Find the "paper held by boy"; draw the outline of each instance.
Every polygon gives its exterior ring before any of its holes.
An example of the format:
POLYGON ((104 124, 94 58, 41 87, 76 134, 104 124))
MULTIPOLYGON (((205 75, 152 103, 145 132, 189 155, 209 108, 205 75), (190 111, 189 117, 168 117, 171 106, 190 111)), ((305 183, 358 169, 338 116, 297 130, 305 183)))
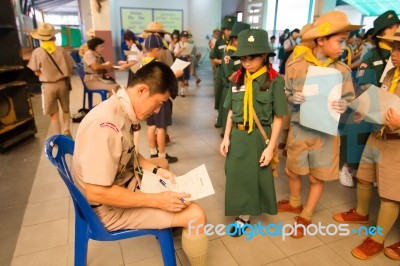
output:
POLYGON ((151 172, 144 170, 143 176, 141 184, 140 190, 145 193, 160 193, 168 190, 181 193, 187 193, 191 195, 191 197, 187 199, 191 201, 199 199, 215 194, 215 192, 209 176, 205 165, 203 164, 198 167, 194 169, 183 175, 179 176, 175 178, 176 183, 174 185, 169 179, 164 179, 158 175, 154 174, 151 172), (160 181, 161 179, 167 184, 165 188, 160 181))
POLYGON ((366 122, 374 123, 383 125, 387 122, 385 116, 389 108, 395 108, 396 112, 400 112, 400 97, 392 93, 390 93, 383 88, 380 88, 372 84, 369 88, 358 97, 350 103, 348 107, 359 113, 363 117, 366 122))
POLYGON ((306 98, 306 101, 300 105, 300 124, 306 127, 335 136, 338 134, 338 127, 340 116, 331 106, 332 100, 341 100, 343 78, 341 72, 333 68, 314 66, 309 66, 302 92, 306 98))
POLYGON ((177 70, 181 70, 183 71, 190 63, 191 62, 180 60, 178 57, 171 66, 170 68, 171 68, 173 72, 176 72, 177 70))

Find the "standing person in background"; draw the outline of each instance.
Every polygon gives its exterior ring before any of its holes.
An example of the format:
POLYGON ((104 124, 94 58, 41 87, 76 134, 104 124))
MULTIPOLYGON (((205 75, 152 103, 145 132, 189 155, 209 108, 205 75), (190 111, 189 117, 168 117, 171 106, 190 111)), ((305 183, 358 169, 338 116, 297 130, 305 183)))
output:
POLYGON ((130 80, 132 79, 134 74, 132 70, 130 68, 135 65, 139 63, 143 57, 142 49, 143 51, 143 49, 141 45, 137 40, 135 35, 132 31, 128 30, 126 30, 123 36, 123 38, 128 48, 128 52, 127 59, 126 61, 121 60, 117 62, 120 66, 120 70, 124 70, 128 68, 128 80, 127 84, 129 84, 130 80))
MULTIPOLYGON (((188 52, 187 47, 192 45, 187 42, 189 35, 190 34, 186 31, 182 31, 180 35, 180 41, 176 44, 174 52, 174 56, 179 59, 183 61, 188 61, 191 56, 191 52, 192 51, 188 52)), ((190 66, 184 69, 184 72, 182 77, 178 79, 180 83, 180 91, 179 95, 182 97, 186 96, 185 92, 185 88, 189 86, 188 80, 190 79, 190 66)))
POLYGON ((283 44, 284 50, 284 54, 282 59, 280 63, 279 73, 283 75, 285 74, 285 72, 286 64, 287 60, 292 53, 294 49, 297 44, 297 40, 300 36, 300 30, 296 28, 297 29, 292 30, 290 34, 289 38, 286 39, 283 44))
POLYGON ((285 51, 284 47, 284 43, 287 38, 289 38, 290 34, 290 30, 289 29, 285 29, 283 33, 279 36, 279 40, 278 55, 278 63, 280 64, 283 59, 285 51))
MULTIPOLYGON (((304 86, 309 66, 327 67, 339 70, 342 80, 341 100, 333 100, 328 103, 334 112, 341 114, 346 111, 347 103, 354 99, 354 89, 350 69, 338 59, 343 51, 349 32, 358 29, 362 26, 350 24, 345 13, 338 11, 332 11, 322 15, 313 23, 313 27, 302 35, 302 41, 314 41, 315 45, 311 52, 288 63, 285 78, 289 101, 291 105, 291 122, 287 144, 287 157, 285 171, 289 178, 290 200, 282 200, 278 202, 278 212, 290 212, 300 215, 295 217, 296 228, 291 236, 295 238, 302 238, 305 233, 304 228, 310 225, 312 216, 315 208, 322 196, 325 182, 338 179, 339 171, 339 159, 340 137, 314 130, 300 124, 300 105, 307 101, 307 97, 303 93, 304 86), (302 187, 301 175, 308 175, 310 183, 306 203, 303 210, 301 196, 302 187)), ((309 114, 309 119, 313 119, 313 114, 309 114)))
MULTIPOLYGON (((216 67, 216 75, 214 85, 214 92, 215 102, 214 106, 215 110, 219 110, 219 104, 221 101, 221 96, 223 88, 221 73, 222 71, 221 67, 222 59, 224 53, 228 43, 232 28, 235 22, 235 18, 227 15, 224 19, 222 26, 222 33, 220 37, 216 42, 213 50, 211 51, 210 56, 216 67)), ((220 128, 222 125, 222 116, 218 111, 218 114, 215 125, 216 128, 220 128)))
POLYGON ((231 84, 235 79, 237 72, 242 66, 239 58, 232 58, 232 54, 237 50, 238 40, 238 34, 242 31, 250 28, 250 24, 240 22, 236 22, 232 29, 228 45, 224 54, 221 66, 222 72, 221 74, 223 83, 223 89, 221 99, 219 106, 219 112, 222 117, 222 127, 221 138, 224 135, 227 121, 227 118, 229 110, 226 108, 224 106, 225 99, 231 86, 231 84))
POLYGON ((106 63, 101 53, 104 48, 104 40, 100 38, 95 37, 88 41, 88 50, 85 54, 83 60, 84 64, 85 74, 84 81, 88 89, 101 89, 110 91, 115 91, 120 86, 115 81, 115 80, 106 74, 113 70, 113 65, 108 60, 106 63))
POLYGON ((175 61, 175 58, 173 54, 176 44, 179 42, 180 34, 179 30, 175 29, 172 33, 171 35, 171 39, 169 44, 168 49, 172 55, 175 61))
POLYGON ((197 62, 201 55, 198 51, 197 53, 197 48, 194 42, 193 36, 190 30, 187 30, 187 31, 189 35, 187 42, 193 46, 193 48, 191 54, 189 58, 190 63, 189 68, 190 66, 190 75, 192 75, 196 80, 195 82, 197 87, 200 84, 201 80, 198 76, 196 72, 196 68, 198 67, 197 62))
POLYGON ((240 59, 242 67, 238 72, 225 100, 225 107, 229 109, 228 117, 224 137, 220 145, 220 153, 226 158, 225 163, 226 184, 225 199, 225 216, 237 216, 235 220, 235 227, 231 228, 230 235, 234 237, 242 235, 246 225, 250 224, 250 215, 258 216, 264 213, 275 215, 277 211, 275 191, 272 169, 272 160, 282 121, 282 117, 287 111, 283 77, 271 68, 268 58, 272 51, 268 44, 268 33, 260 29, 248 29, 240 32, 238 36, 238 47, 232 56, 240 59), (265 138, 269 138, 269 143, 266 143, 265 138))
POLYGON ((27 67, 31 69, 39 79, 42 84, 42 104, 44 114, 50 116, 52 134, 59 134, 62 132, 71 138, 70 125, 70 95, 71 85, 70 81, 71 71, 74 65, 74 62, 70 55, 62 48, 55 45, 55 36, 59 31, 55 30, 51 24, 43 23, 38 28, 31 32, 32 37, 41 41, 41 45, 33 51, 27 67), (63 120, 62 127, 59 119, 59 102, 63 111, 62 116, 63 120))
POLYGON ((220 36, 220 30, 217 28, 213 30, 213 32, 212 36, 209 40, 208 45, 210 54, 209 55, 211 60, 210 61, 212 69, 213 75, 213 79, 215 83, 216 73, 216 65, 214 61, 214 60, 211 59, 211 52, 214 48, 217 40, 220 36))
MULTIPOLYGON (((82 59, 84 56, 84 55, 88 49, 87 42, 85 42, 80 46, 79 50, 79 54, 82 59)), ((86 32, 86 34, 89 38, 89 40, 95 37, 95 30, 92 28, 90 29, 86 32)))
POLYGON ((274 64, 275 63, 276 49, 277 51, 276 42, 276 37, 273 35, 270 37, 269 44, 271 48, 271 49, 275 55, 272 56, 271 55, 269 60, 271 64, 274 64))

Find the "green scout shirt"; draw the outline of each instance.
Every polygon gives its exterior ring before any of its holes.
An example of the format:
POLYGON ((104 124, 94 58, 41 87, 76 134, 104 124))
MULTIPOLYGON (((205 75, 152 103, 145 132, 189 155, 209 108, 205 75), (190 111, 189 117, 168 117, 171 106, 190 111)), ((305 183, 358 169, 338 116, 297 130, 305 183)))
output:
POLYGON ((228 43, 228 39, 227 41, 224 37, 222 37, 218 39, 217 40, 214 47, 212 51, 211 50, 210 58, 215 59, 222 59, 224 54, 225 49, 228 43))
MULTIPOLYGON (((382 85, 379 81, 381 77, 385 67, 386 63, 380 57, 376 48, 374 48, 369 51, 371 52, 369 57, 364 58, 359 68, 358 75, 358 85, 372 84, 378 86, 382 85)), ((387 61, 390 56, 390 51, 385 49, 381 49, 382 54, 383 58, 387 61)))
MULTIPOLYGON (((269 89, 265 91, 260 90, 261 85, 270 74, 266 73, 257 78, 253 82, 253 105, 257 115, 262 125, 269 125, 273 123, 274 115, 281 116, 287 115, 287 102, 284 90, 284 79, 280 76, 276 77, 271 83, 269 89)), ((233 123, 243 123, 244 87, 244 84, 238 91, 235 85, 232 85, 229 90, 225 100, 224 107, 230 110, 233 110, 232 119, 233 123)))
POLYGON ((231 83, 228 79, 229 76, 233 73, 240 69, 242 65, 240 59, 238 58, 231 58, 231 56, 234 52, 235 51, 228 49, 223 58, 221 68, 222 66, 222 75, 223 87, 225 88, 229 88, 231 83))

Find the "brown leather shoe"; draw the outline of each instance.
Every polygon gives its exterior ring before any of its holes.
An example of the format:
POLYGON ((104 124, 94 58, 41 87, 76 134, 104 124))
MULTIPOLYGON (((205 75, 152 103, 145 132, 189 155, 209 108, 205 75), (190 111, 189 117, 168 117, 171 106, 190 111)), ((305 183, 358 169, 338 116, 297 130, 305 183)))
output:
POLYGON ((301 205, 297 207, 294 207, 290 205, 290 201, 288 200, 282 200, 277 202, 278 210, 278 212, 289 212, 297 214, 300 214, 303 209, 303 206, 301 205))
POLYGON ((362 244, 353 249, 351 252, 354 257, 364 260, 372 258, 377 255, 383 250, 385 244, 381 244, 373 240, 373 239, 369 237, 364 240, 362 244))
POLYGON ((362 216, 356 212, 357 211, 353 208, 346 212, 338 213, 334 214, 333 219, 340 223, 353 223, 364 224, 368 223, 369 219, 369 215, 363 216, 362 216))
POLYGON ((398 243, 392 244, 392 245, 385 248, 384 250, 384 254, 388 257, 393 260, 400 260, 400 242, 396 242, 398 243))
POLYGON ((301 226, 298 225, 304 225, 306 229, 311 223, 311 220, 308 220, 299 216, 296 216, 295 219, 295 223, 296 221, 297 225, 294 225, 295 232, 289 236, 293 237, 291 238, 300 238, 304 237, 304 228, 301 226))

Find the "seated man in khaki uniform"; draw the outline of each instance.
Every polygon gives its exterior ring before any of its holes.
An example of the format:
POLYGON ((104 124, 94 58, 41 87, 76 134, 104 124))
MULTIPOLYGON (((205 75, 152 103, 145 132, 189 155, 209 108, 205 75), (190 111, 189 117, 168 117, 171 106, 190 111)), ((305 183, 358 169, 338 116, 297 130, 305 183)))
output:
POLYGON ((196 225, 205 224, 205 215, 203 210, 199 205, 185 201, 190 195, 185 193, 165 192, 152 194, 140 192, 140 178, 142 170, 148 170, 164 178, 172 179, 175 175, 166 169, 160 168, 150 162, 135 151, 133 132, 141 129, 138 121, 144 120, 154 113, 159 112, 161 105, 170 98, 175 98, 177 94, 177 81, 173 72, 166 64, 159 62, 151 62, 139 69, 127 88, 120 88, 110 98, 94 108, 82 121, 77 131, 73 163, 72 174, 77 186, 83 193, 106 228, 110 231, 124 229, 144 229, 176 227, 184 227, 182 235, 182 247, 192 265, 204 265, 207 254, 208 241, 202 227, 197 229, 196 225), (190 222, 192 230, 187 230, 190 222))

